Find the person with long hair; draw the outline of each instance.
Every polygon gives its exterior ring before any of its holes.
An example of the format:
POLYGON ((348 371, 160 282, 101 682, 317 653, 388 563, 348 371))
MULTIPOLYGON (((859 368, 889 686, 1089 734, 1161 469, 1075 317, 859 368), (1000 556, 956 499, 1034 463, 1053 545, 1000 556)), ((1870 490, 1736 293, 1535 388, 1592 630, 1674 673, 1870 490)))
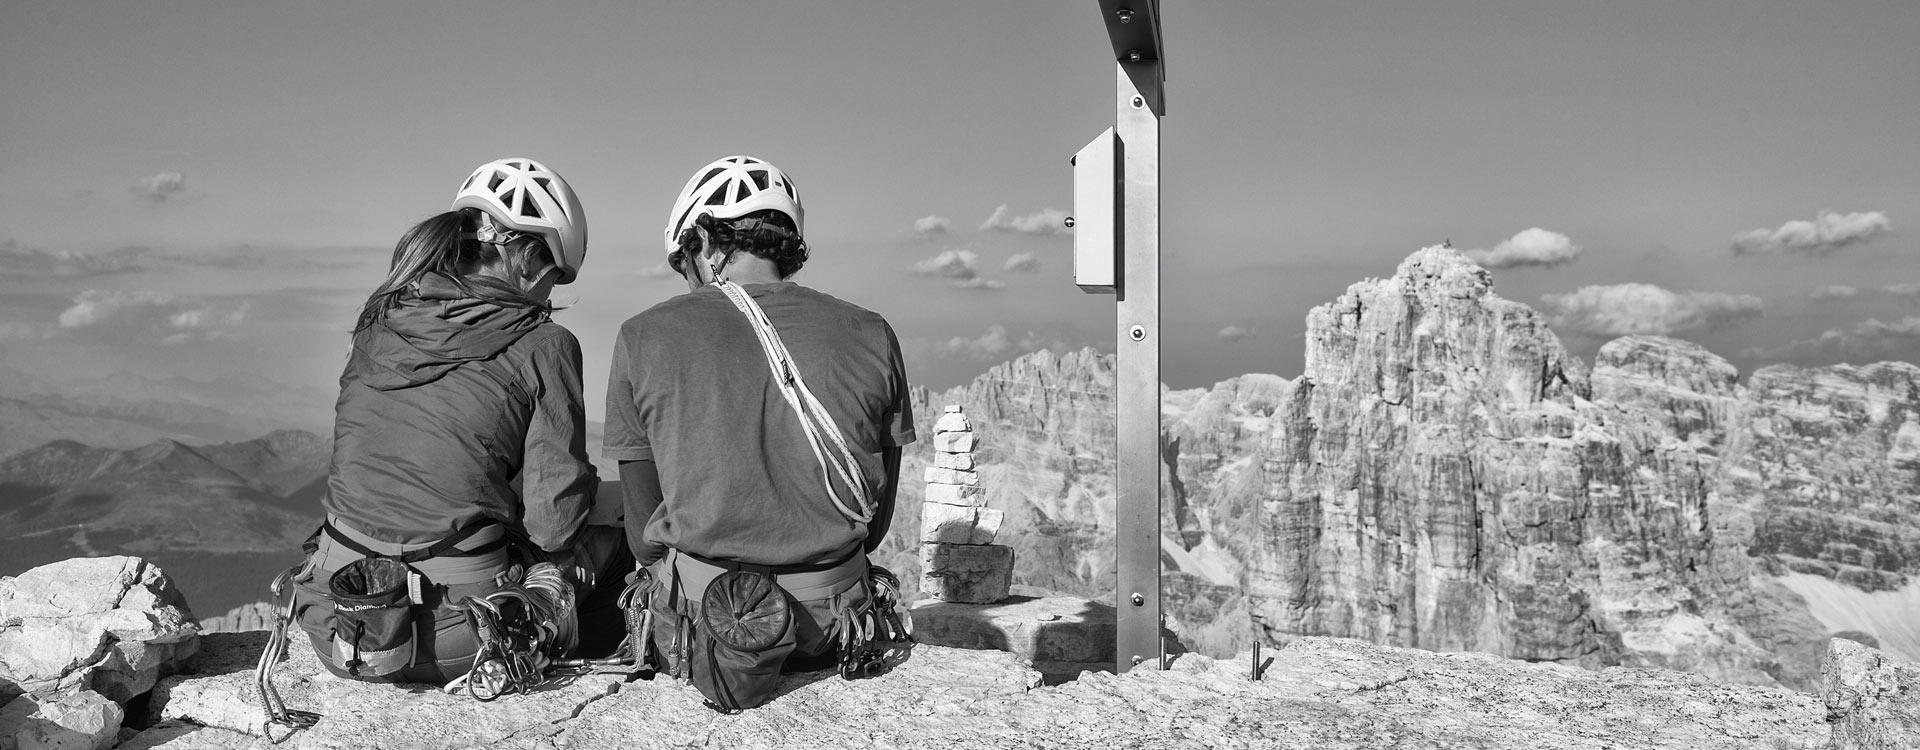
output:
POLYGON ((460 188, 451 209, 420 222, 398 239, 387 275, 360 309, 337 400, 333 455, 324 498, 325 522, 309 543, 308 565, 296 583, 294 618, 309 635, 320 658, 337 675, 372 681, 447 683, 469 671, 481 646, 462 602, 501 590, 535 557, 573 566, 599 479, 587 457, 579 343, 571 332, 551 320, 550 290, 577 278, 587 248, 587 224, 580 201, 561 175, 530 159, 502 159, 479 167, 460 188))

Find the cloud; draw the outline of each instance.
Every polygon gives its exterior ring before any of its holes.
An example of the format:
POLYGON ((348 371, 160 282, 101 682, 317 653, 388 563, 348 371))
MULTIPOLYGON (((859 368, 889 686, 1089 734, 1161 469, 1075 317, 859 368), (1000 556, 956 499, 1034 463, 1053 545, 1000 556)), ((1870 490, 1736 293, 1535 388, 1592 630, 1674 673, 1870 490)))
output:
POLYGON ((1809 299, 1816 302, 1822 302, 1850 298, 1860 294, 1860 290, 1855 287, 1835 284, 1836 285, 1823 285, 1812 290, 1808 295, 1809 299))
POLYGON ((183 175, 178 172, 164 172, 135 181, 130 189, 138 199, 153 203, 163 203, 186 189, 183 175))
POLYGON ((1471 249, 1463 251, 1468 257, 1488 269, 1499 269, 1530 266, 1556 266, 1570 262, 1580 255, 1584 248, 1572 242, 1567 235, 1535 227, 1522 231, 1491 249, 1471 249))
POLYGON ((1225 343, 1236 343, 1253 336, 1254 330, 1235 324, 1231 324, 1219 330, 1217 335, 1225 343))
POLYGON ((48 332, 42 327, 27 323, 0 321, 0 340, 26 340, 44 338, 48 332))
POLYGON ((11 239, 0 245, 0 277, 31 278, 65 278, 98 276, 140 270, 136 259, 140 251, 136 249, 122 250, 103 255, 64 250, 47 250, 23 246, 11 239))
POLYGON ((1901 283, 1881 287, 1881 291, 1885 293, 1897 296, 1912 297, 1920 297, 1920 283, 1901 283))
POLYGON ((919 274, 962 279, 969 279, 977 276, 977 254, 969 250, 945 250, 935 256, 916 263, 913 267, 913 271, 919 274))
POLYGON ((1891 324, 1872 318, 1856 325, 1851 330, 1829 329, 1815 338, 1796 341, 1777 347, 1756 347, 1743 350, 1740 355, 1748 358, 1796 361, 1848 359, 1875 361, 1891 358, 1912 361, 1920 358, 1920 316, 1907 316, 1891 324))
POLYGON ((978 255, 970 250, 960 249, 943 251, 935 256, 916 263, 912 268, 915 273, 952 279, 955 287, 965 289, 1000 290, 1006 288, 1003 282, 980 277, 978 270, 978 255))
POLYGON ((629 271, 630 274, 649 279, 675 279, 682 278, 680 274, 674 272, 667 263, 663 262, 656 265, 636 270, 629 271))
POLYGON ((938 353, 961 356, 972 359, 992 359, 1045 350, 1061 353, 1081 348, 1086 345, 1072 342, 1059 335, 1045 335, 1029 330, 1016 340, 1004 325, 992 325, 982 334, 976 337, 957 336, 947 340, 927 342, 938 353))
POLYGON ((219 338, 244 322, 247 311, 247 305, 217 305, 207 301, 149 291, 107 291, 90 289, 80 292, 58 318, 60 328, 70 330, 87 329, 134 342, 157 340, 164 343, 178 343, 191 340, 219 338))
POLYGON ((958 336, 951 338, 943 347, 949 352, 986 357, 1004 354, 1013 347, 1013 342, 1009 339, 1006 327, 992 324, 984 334, 973 338, 958 336))
POLYGON ((1034 234, 1070 234, 1072 230, 1065 226, 1066 212, 1057 209, 1046 208, 1024 217, 1012 217, 1009 205, 1001 204, 979 228, 984 231, 1003 231, 1034 234))
POLYGON ((1861 243, 1891 231, 1891 224, 1885 213, 1877 211, 1845 213, 1823 210, 1818 212, 1813 221, 1797 220, 1788 221, 1776 230, 1754 229, 1734 235, 1732 248, 1735 255, 1793 252, 1827 255, 1849 245, 1861 243))
POLYGON ((1003 270, 1010 271, 1031 272, 1039 269, 1040 264, 1034 252, 1022 252, 1009 257, 1003 266, 1003 270))
POLYGON ((956 288, 969 289, 978 289, 996 291, 1006 289, 1005 282, 979 277, 969 279, 959 280, 952 283, 956 288))
POLYGON ((918 234, 925 236, 930 235, 944 234, 951 230, 951 222, 948 218, 937 215, 929 215, 918 219, 914 223, 914 231, 918 234))
POLYGON ((1569 294, 1549 294, 1542 297, 1551 325, 1585 336, 1608 337, 1638 334, 1672 334, 1690 331, 1719 329, 1763 314, 1763 301, 1756 296, 1694 291, 1676 293, 1654 285, 1642 283, 1585 286, 1569 294))

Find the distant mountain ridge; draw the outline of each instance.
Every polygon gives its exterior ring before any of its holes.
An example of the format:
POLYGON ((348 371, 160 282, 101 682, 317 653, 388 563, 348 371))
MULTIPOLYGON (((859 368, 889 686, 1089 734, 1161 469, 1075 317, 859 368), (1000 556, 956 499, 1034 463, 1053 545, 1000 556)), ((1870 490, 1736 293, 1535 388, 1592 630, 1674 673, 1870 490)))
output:
POLYGON ((151 378, 123 372, 99 377, 52 380, 9 368, 0 368, 0 457, 56 440, 73 440, 97 447, 136 448, 165 438, 192 444, 244 441, 277 429, 326 429, 331 423, 332 395, 251 378, 230 377, 206 382, 177 377, 151 378))
POLYGON ((0 574, 12 574, 54 559, 107 554, 138 554, 168 569, 196 604, 214 614, 264 596, 264 582, 277 570, 298 560, 300 544, 320 520, 319 501, 331 449, 329 440, 304 431, 278 431, 250 441, 194 446, 166 438, 135 449, 98 448, 60 440, 0 460, 0 574))

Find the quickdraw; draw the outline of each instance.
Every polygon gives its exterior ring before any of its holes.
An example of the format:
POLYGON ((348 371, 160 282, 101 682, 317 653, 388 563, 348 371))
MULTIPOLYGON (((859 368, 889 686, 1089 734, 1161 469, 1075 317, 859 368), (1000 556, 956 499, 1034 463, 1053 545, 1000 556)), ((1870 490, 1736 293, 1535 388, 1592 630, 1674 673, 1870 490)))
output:
POLYGON ((509 693, 530 692, 553 676, 609 670, 645 673, 653 671, 647 644, 653 621, 646 596, 651 583, 643 569, 623 591, 620 600, 629 634, 612 657, 601 659, 559 658, 577 643, 577 622, 573 588, 556 565, 540 562, 527 571, 521 583, 483 597, 462 600, 481 647, 469 672, 445 686, 448 694, 463 691, 480 702, 489 702, 509 693))
POLYGON ((285 570, 273 579, 268 589, 276 602, 282 597, 283 591, 287 591, 286 604, 273 610, 274 619, 265 648, 256 667, 256 687, 266 719, 263 731, 272 744, 283 742, 299 730, 313 727, 322 717, 319 713, 288 709, 272 681, 272 671, 285 655, 287 646, 287 626, 293 615, 294 599, 286 584, 307 572, 307 562, 285 570), (276 740, 272 735, 275 725, 286 727, 288 732, 276 740))
POLYGON ((554 661, 552 668, 585 671, 619 670, 624 667, 633 674, 649 677, 660 668, 653 658, 650 641, 654 616, 649 606, 649 592, 652 584, 651 577, 646 568, 640 568, 619 596, 618 601, 623 610, 627 635, 612 656, 604 659, 562 659, 554 661))
POLYGON ((886 668, 890 644, 914 643, 910 613, 901 608, 901 586, 897 576, 882 566, 870 566, 868 581, 869 597, 867 606, 842 613, 840 632, 840 671, 843 678, 850 680, 879 673, 886 668))
POLYGON ((479 647, 471 670, 448 684, 445 690, 455 694, 464 688, 470 696, 484 703, 513 692, 528 692, 544 681, 546 670, 560 654, 571 648, 577 639, 573 588, 557 565, 542 562, 525 571, 518 583, 483 597, 468 597, 461 602, 476 633, 479 647))

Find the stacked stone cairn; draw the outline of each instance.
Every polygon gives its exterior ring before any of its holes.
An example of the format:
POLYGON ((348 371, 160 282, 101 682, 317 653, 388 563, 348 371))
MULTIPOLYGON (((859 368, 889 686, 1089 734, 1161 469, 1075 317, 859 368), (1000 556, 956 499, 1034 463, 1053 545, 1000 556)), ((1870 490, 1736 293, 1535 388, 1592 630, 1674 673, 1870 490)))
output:
POLYGON ((1005 514, 1000 510, 986 507, 986 495, 975 464, 976 437, 960 406, 949 404, 934 426, 934 461, 925 471, 926 486, 922 514, 922 537, 923 592, 940 601, 976 604, 993 604, 1008 598, 1014 562, 1013 548, 993 543, 1005 514))

